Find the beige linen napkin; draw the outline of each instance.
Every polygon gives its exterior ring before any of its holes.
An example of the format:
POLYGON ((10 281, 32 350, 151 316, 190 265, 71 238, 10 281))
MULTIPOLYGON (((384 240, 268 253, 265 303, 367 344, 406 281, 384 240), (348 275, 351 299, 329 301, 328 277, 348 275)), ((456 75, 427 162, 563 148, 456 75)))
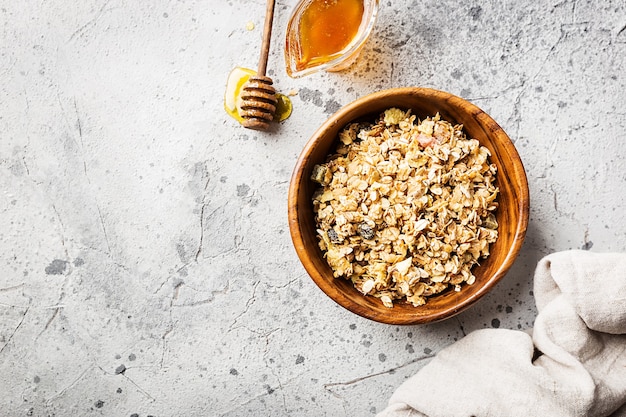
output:
POLYGON ((581 416, 626 416, 626 254, 596 254, 584 251, 568 251, 551 254, 540 261, 535 272, 534 291, 538 312, 532 336, 525 332, 502 329, 487 329, 475 331, 440 352, 433 360, 400 386, 392 396, 387 407, 377 417, 402 417, 581 416))

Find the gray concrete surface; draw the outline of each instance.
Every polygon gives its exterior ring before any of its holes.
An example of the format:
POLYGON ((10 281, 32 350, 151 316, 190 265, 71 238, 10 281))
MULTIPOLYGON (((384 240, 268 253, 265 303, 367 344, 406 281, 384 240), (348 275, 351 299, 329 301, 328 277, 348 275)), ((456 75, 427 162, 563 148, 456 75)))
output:
POLYGON ((576 248, 598 251, 626 251, 626 146, 626 6, 623 1, 382 1, 376 28, 354 67, 343 73, 321 73, 295 80, 286 76, 282 51, 284 31, 294 0, 278 0, 269 70, 279 91, 295 90, 293 116, 267 134, 243 129, 222 112, 222 94, 228 73, 234 66, 256 67, 265 6, 263 0, 197 1, 60 0, 15 2, 0 0, 0 416, 368 416, 381 410, 395 387, 426 364, 432 355, 474 329, 489 327, 529 329, 536 314, 532 293, 532 273, 538 259, 553 251, 576 248), (364 320, 335 305, 309 280, 292 248, 286 217, 286 199, 290 175, 299 152, 316 127, 343 104, 378 89, 409 85, 433 87, 466 97, 492 115, 513 138, 526 166, 531 192, 531 216, 527 239, 515 266, 495 290, 470 310, 437 325, 400 327, 364 320))

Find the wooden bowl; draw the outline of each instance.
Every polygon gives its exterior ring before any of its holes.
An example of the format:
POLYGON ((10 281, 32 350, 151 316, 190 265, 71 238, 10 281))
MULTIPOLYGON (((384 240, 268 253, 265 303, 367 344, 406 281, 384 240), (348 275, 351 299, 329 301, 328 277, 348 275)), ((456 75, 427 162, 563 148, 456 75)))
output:
POLYGON ((438 321, 451 317, 473 305, 502 279, 511 266, 519 252, 527 230, 529 207, 529 196, 527 180, 523 165, 513 144, 505 132, 490 116, 474 105, 452 94, 431 89, 407 87, 385 90, 365 96, 345 106, 329 118, 310 138, 298 159, 292 175, 288 198, 288 217, 291 236, 296 251, 305 269, 320 289, 341 306, 365 318, 388 324, 418 324, 438 321), (396 302, 393 308, 384 307, 379 299, 361 294, 355 289, 350 281, 340 278, 335 278, 318 245, 312 202, 312 196, 318 185, 310 179, 313 167, 317 164, 325 162, 326 157, 336 146, 338 132, 349 123, 358 119, 375 120, 380 113, 391 107, 409 109, 421 119, 439 112, 442 118, 452 123, 461 123, 467 136, 476 139, 491 151, 491 160, 498 168, 496 184, 499 188, 499 207, 495 213, 499 226, 498 240, 490 246, 490 256, 472 269, 476 279, 475 284, 463 286, 460 292, 448 291, 430 298, 424 306, 415 307, 405 302, 396 302))

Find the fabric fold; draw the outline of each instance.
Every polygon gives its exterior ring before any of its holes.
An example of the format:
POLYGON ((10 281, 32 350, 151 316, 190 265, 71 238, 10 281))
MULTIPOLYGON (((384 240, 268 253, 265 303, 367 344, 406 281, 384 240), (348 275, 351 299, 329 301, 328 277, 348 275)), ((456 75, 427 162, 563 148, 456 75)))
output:
POLYGON ((522 331, 501 329, 485 329, 475 331, 443 350, 415 375, 403 383, 390 398, 388 406, 377 417, 401 417, 584 416, 626 416, 626 254, 600 254, 583 251, 566 251, 548 255, 539 262, 535 272, 534 293, 538 309, 532 336, 522 331))

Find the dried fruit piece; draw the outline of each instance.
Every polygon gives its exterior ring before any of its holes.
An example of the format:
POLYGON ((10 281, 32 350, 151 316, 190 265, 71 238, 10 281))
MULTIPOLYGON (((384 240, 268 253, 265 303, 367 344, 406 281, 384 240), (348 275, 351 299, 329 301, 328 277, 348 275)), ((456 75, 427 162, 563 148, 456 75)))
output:
POLYGON ((363 239, 370 240, 374 238, 375 234, 374 230, 366 223, 361 223, 358 227, 358 231, 361 236, 363 239))
POLYGON ((337 232, 333 229, 329 229, 327 232, 327 235, 329 239, 332 243, 341 243, 342 239, 339 236, 337 232))

